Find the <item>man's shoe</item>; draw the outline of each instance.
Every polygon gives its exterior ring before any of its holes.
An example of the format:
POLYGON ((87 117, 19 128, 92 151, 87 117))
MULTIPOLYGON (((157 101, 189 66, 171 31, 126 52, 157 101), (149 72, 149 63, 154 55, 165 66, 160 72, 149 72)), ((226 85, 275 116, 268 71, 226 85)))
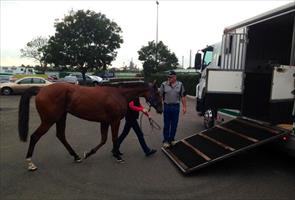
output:
POLYGON ((164 142, 163 145, 164 148, 166 148, 170 147, 170 144, 166 142, 164 142))
POLYGON ((170 142, 171 146, 173 146, 178 142, 174 140, 173 140, 170 142))
POLYGON ((119 163, 123 163, 124 161, 120 155, 113 154, 113 156, 117 159, 115 160, 119 163))
POLYGON ((146 154, 147 158, 148 157, 156 153, 158 151, 154 149, 152 149, 147 153, 146 154))

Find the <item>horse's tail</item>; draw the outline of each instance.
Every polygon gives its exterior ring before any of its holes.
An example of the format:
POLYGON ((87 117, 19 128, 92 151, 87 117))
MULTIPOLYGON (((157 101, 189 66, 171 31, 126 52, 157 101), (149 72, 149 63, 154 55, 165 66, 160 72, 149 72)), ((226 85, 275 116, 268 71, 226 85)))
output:
POLYGON ((36 87, 32 87, 32 88, 27 89, 21 97, 19 105, 19 114, 18 127, 20 140, 25 142, 26 141, 27 141, 28 132, 28 128, 30 105, 30 100, 32 96, 37 94, 38 93, 40 88, 36 87))

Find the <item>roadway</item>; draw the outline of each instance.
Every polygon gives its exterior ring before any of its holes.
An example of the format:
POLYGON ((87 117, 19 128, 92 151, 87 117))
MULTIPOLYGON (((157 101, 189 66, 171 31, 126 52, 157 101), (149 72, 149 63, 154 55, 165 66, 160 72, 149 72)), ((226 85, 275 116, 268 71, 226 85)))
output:
MULTIPOLYGON (((269 145, 245 152, 235 157, 220 162, 195 172, 188 176, 184 176, 180 171, 160 150, 162 137, 161 131, 150 129, 147 119, 143 119, 143 128, 148 145, 158 150, 156 154, 150 157, 145 157, 133 132, 128 135, 122 146, 121 150, 124 154, 125 163, 117 164, 110 152, 112 145, 110 134, 106 145, 101 148, 96 154, 79 164, 74 163, 72 158, 55 136, 55 127, 51 128, 47 134, 41 138, 35 149, 33 160, 38 167, 36 172, 27 172, 24 160, 29 143, 20 142, 17 130, 17 120, 19 96, 0 96, 0 179, 0 196, 2 200, 15 199, 30 199, 34 200, 47 199, 187 199, 294 199, 295 193, 295 165, 294 158, 287 155, 269 145)), ((80 156, 85 151, 95 146, 100 141, 99 127, 97 123, 82 120, 68 115, 66 133, 69 142, 80 156)), ((177 139, 181 139, 199 131, 203 130, 202 119, 195 113, 195 103, 194 99, 188 99, 187 115, 180 115, 177 139)), ((30 125, 30 134, 39 124, 39 119, 32 98, 31 102, 30 125)), ((153 118, 162 126, 162 116, 152 111, 153 118)), ((122 131, 123 123, 120 128, 122 131)))

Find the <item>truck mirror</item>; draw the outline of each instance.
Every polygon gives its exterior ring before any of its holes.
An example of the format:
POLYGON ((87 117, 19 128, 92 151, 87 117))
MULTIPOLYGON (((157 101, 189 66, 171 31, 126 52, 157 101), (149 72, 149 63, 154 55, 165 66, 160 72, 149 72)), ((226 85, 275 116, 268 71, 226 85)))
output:
POLYGON ((195 56, 195 63, 194 68, 198 70, 202 69, 201 68, 201 54, 199 53, 198 52, 195 56))

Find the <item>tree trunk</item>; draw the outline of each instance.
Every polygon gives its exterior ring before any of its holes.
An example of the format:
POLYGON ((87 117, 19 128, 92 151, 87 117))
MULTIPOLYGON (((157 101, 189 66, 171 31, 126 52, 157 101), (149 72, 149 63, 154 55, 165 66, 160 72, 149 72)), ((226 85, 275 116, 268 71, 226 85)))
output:
POLYGON ((83 80, 82 85, 86 85, 86 76, 85 76, 87 69, 86 67, 82 67, 82 70, 81 71, 83 80))
POLYGON ((40 64, 43 74, 45 74, 45 73, 47 69, 47 64, 42 62, 41 60, 40 62, 39 60, 40 64))

